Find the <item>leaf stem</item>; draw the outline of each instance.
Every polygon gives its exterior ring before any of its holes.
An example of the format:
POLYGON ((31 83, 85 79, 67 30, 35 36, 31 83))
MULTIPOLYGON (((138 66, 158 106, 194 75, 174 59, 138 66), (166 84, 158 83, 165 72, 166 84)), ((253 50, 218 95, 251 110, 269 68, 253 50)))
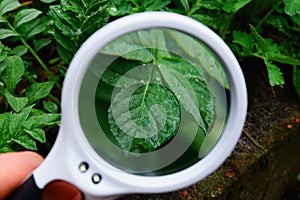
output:
POLYGON ((22 36, 21 34, 17 32, 17 31, 10 23, 6 18, 3 18, 6 22, 9 28, 17 34, 18 34, 19 37, 21 41, 26 47, 37 61, 43 69, 47 73, 50 78, 50 79, 54 81, 57 88, 61 91, 62 89, 61 85, 57 82, 52 72, 48 69, 47 65, 46 65, 35 51, 27 42, 22 36))
POLYGON ((279 1, 276 5, 272 7, 272 8, 260 21, 257 25, 257 26, 255 27, 260 28, 266 19, 275 11, 275 7, 279 7, 283 2, 281 1, 279 1))
POLYGON ((225 39, 229 28, 232 23, 231 23, 235 15, 235 13, 231 13, 228 18, 226 25, 224 27, 220 29, 220 37, 223 39, 225 39))

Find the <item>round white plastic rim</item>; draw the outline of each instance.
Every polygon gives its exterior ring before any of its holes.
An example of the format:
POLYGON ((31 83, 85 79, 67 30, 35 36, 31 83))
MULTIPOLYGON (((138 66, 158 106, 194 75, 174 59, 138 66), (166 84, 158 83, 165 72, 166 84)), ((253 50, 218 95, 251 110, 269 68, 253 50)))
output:
MULTIPOLYGON (((98 156, 93 150, 84 137, 80 124, 78 109, 78 104, 81 82, 90 63, 99 51, 102 48, 110 42, 123 35, 130 32, 142 29, 157 28, 167 28, 181 31, 198 39, 208 46, 220 59, 226 71, 230 86, 230 107, 228 119, 225 129, 218 142, 208 155, 193 165, 181 171, 167 175, 150 177, 146 176, 139 176, 116 170, 108 163, 104 164, 99 164, 99 168, 104 176, 111 176, 112 180, 116 181, 121 185, 125 186, 128 192, 147 192, 156 193, 174 190, 188 186, 206 177, 219 167, 231 153, 235 146, 240 136, 245 120, 247 108, 247 96, 246 87, 243 74, 235 57, 231 51, 221 38, 210 29, 198 22, 188 17, 177 14, 165 12, 145 12, 131 15, 121 18, 105 26, 96 32, 84 43, 75 56, 69 68, 64 82, 64 86, 62 96, 62 111, 63 119, 69 120, 67 126, 72 126, 78 132, 74 133, 86 150, 85 154, 96 154, 91 157, 97 159, 98 156)), ((93 195, 101 195, 94 192, 93 195)))

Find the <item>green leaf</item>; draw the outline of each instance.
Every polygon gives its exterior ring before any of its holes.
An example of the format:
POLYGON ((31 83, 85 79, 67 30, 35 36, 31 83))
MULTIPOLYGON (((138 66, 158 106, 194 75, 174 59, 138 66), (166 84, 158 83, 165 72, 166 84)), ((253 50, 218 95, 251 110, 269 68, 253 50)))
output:
POLYGON ((283 1, 285 5, 285 13, 291 16, 293 16, 297 14, 300 14, 300 2, 297 0, 283 0, 283 1))
POLYGON ((253 0, 238 0, 238 2, 234 4, 233 8, 235 12, 239 11, 239 10, 252 1, 253 0))
POLYGON ((32 130, 35 128, 43 128, 47 126, 55 126, 60 124, 60 119, 61 115, 60 114, 56 114, 50 113, 51 114, 45 113, 36 114, 38 113, 34 114, 36 115, 31 115, 23 124, 23 125, 26 129, 27 130, 32 130))
POLYGON ((25 23, 18 29, 20 34, 27 39, 27 40, 32 38, 37 35, 44 32, 46 29, 46 28, 45 24, 42 23, 40 19, 36 19, 29 22, 25 23))
POLYGON ((33 40, 34 48, 37 52, 38 51, 50 44, 51 44, 51 40, 46 38, 41 38, 33 40))
MULTIPOLYGON (((191 37, 179 32, 168 30, 166 33, 166 39, 168 44, 167 49, 185 58, 191 62, 195 62, 198 68, 203 68, 208 74, 219 82, 223 87, 228 89, 229 85, 226 73, 215 55, 205 45, 191 37)), ((203 73, 205 72, 200 72, 203 73)))
POLYGON ((21 135, 20 136, 16 138, 12 138, 11 140, 16 143, 22 146, 27 149, 33 150, 37 150, 36 144, 34 140, 28 135, 23 134, 21 135))
POLYGON ((252 52, 254 48, 255 44, 255 41, 253 37, 249 34, 245 32, 237 31, 233 31, 233 38, 234 38, 233 42, 238 44, 244 47, 246 47, 244 48, 250 52, 252 52))
POLYGON ((259 34, 253 25, 250 25, 251 30, 255 38, 258 43, 258 44, 264 54, 265 53, 269 50, 268 49, 269 46, 266 40, 259 34))
POLYGON ((19 36, 19 34, 9 29, 0 29, 0 40, 10 37, 15 36, 19 36))
POLYGON ((20 56, 21 56, 27 53, 28 49, 27 47, 23 45, 18 45, 20 46, 16 46, 13 50, 12 48, 12 54, 14 54, 20 56))
POLYGON ((297 94, 300 100, 300 67, 298 66, 294 66, 293 73, 293 83, 297 94))
POLYGON ((58 106, 54 103, 50 101, 43 101, 43 106, 48 112, 53 113, 57 113, 58 111, 58 106))
POLYGON ((21 25, 34 19, 39 15, 42 13, 42 12, 36 9, 32 8, 28 9, 24 9, 18 12, 15 18, 14 23, 14 27, 17 28, 21 26, 21 25))
POLYGON ((31 110, 32 110, 32 106, 29 106, 25 108, 19 113, 14 113, 11 118, 9 125, 9 132, 12 136, 16 135, 22 131, 23 129, 23 124, 30 114, 31 110))
POLYGON ((269 60, 285 64, 293 65, 297 65, 300 66, 300 60, 288 57, 288 56, 278 53, 276 54, 270 54, 272 53, 268 54, 268 52, 266 55, 268 60, 269 60))
POLYGON ((8 91, 13 94, 16 86, 20 81, 25 72, 25 69, 23 61, 20 56, 14 55, 16 56, 10 56, 5 59, 3 65, 7 66, 6 67, 2 74, 3 80, 6 86, 8 91))
MULTIPOLYGON (((214 112, 212 100, 213 98, 208 90, 202 75, 205 72, 199 68, 203 67, 208 70, 209 74, 225 86, 228 87, 227 78, 223 69, 218 62, 209 51, 198 42, 191 38, 176 32, 165 30, 165 34, 162 30, 155 29, 150 31, 141 31, 132 33, 116 40, 108 45, 102 52, 112 55, 121 56, 125 59, 142 61, 143 63, 152 62, 157 64, 158 70, 161 74, 164 80, 182 105, 185 110, 193 116, 199 127, 206 131, 211 124, 214 118, 214 112), (180 58, 177 54, 186 57, 191 57, 200 63, 194 66, 190 64, 188 60, 180 58), (209 116, 204 121, 203 116, 209 116), (199 96, 196 95, 197 92, 201 92, 199 96), (199 103, 198 99, 203 99, 199 103), (148 56, 140 56, 146 54, 148 56), (172 37, 165 37, 165 35, 172 37), (174 54, 169 53, 174 52, 174 54)), ((138 75, 130 76, 120 79, 123 75, 122 69, 126 71, 131 67, 135 67, 129 64, 113 63, 112 67, 116 66, 113 70, 109 67, 104 74, 102 80, 110 85, 120 87, 136 83, 143 74, 149 74, 149 72, 141 73, 138 75)))
POLYGON ((46 142, 45 131, 42 129, 36 128, 32 130, 25 130, 26 134, 27 133, 33 138, 41 142, 41 143, 45 143, 46 142))
POLYGON ((16 97, 11 94, 9 93, 11 92, 5 91, 4 95, 9 104, 13 109, 14 111, 18 113, 19 112, 28 104, 28 99, 25 97, 16 97))
POLYGON ((2 139, 3 135, 7 135, 9 131, 9 123, 12 113, 10 112, 4 112, 6 113, 1 113, 0 116, 0 134, 1 132, 0 136, 2 139))
POLYGON ((108 118, 111 132, 117 140, 121 148, 131 152, 149 152, 154 150, 172 138, 177 132, 180 121, 180 107, 176 98, 172 92, 162 85, 150 83, 149 82, 144 85, 138 85, 131 88, 124 88, 125 91, 120 91, 115 97, 109 109, 109 113, 108 118))
POLYGON ((0 14, 2 15, 17 8, 21 5, 18 0, 3 0, 0 5, 0 14))
POLYGON ((182 58, 176 58, 175 56, 169 59, 160 60, 160 64, 165 67, 159 70, 166 70, 166 72, 161 72, 163 76, 163 73, 171 74, 175 71, 176 75, 168 81, 169 80, 165 80, 169 86, 169 87, 176 95, 182 107, 186 107, 185 111, 191 114, 195 119, 199 126, 204 132, 206 135, 208 130, 212 125, 215 119, 215 106, 213 94, 209 90, 205 79, 201 73, 197 70, 197 66, 193 65, 186 60, 182 58), (193 109, 193 105, 198 106, 198 110, 194 113, 193 109), (181 95, 185 93, 186 96, 183 99, 181 95), (200 113, 200 119, 197 119, 199 116, 200 113), (198 122, 203 121, 203 124, 198 122), (180 80, 176 80, 177 77, 180 80), (186 91, 180 91, 184 89, 186 91), (177 90, 177 92, 174 91, 177 90))
POLYGON ((47 82, 37 83, 32 84, 31 86, 26 89, 26 92, 25 92, 30 104, 47 96, 50 92, 54 84, 54 82, 50 81, 47 82))
POLYGON ((181 4, 186 14, 188 14, 190 9, 190 8, 188 0, 180 0, 180 4, 181 4))
POLYGON ((224 1, 222 2, 223 6, 223 10, 230 13, 231 12, 235 13, 237 12, 246 5, 252 1, 253 0, 239 0, 236 2, 232 1, 228 0, 230 1, 224 1))
POLYGON ((163 79, 167 82, 169 87, 176 96, 179 101, 183 107, 185 111, 192 115, 194 119, 199 127, 206 131, 206 126, 199 110, 200 106, 198 102, 196 94, 190 83, 179 72, 166 65, 159 65, 159 69, 162 75, 163 79))
POLYGON ((277 85, 282 87, 284 84, 284 79, 282 74, 280 68, 275 65, 267 60, 264 60, 265 63, 267 68, 269 81, 271 86, 273 86, 277 85))
MULTIPOLYGON (((10 151, 7 148, 8 144, 7 144, 10 138, 9 129, 9 124, 12 114, 12 112, 5 112, 0 114, 0 150, 1 148, 3 153, 3 151, 10 151), (6 150, 3 149, 5 148, 6 150)), ((0 151, 1 153, 1 150, 0 151)))
POLYGON ((156 52, 151 51, 156 48, 161 49, 161 50, 166 49, 163 31, 158 29, 153 29, 155 30, 134 32, 121 37, 117 39, 108 45, 100 51, 103 53, 120 56, 129 60, 137 60, 146 63, 153 61, 158 55, 156 55, 156 52))

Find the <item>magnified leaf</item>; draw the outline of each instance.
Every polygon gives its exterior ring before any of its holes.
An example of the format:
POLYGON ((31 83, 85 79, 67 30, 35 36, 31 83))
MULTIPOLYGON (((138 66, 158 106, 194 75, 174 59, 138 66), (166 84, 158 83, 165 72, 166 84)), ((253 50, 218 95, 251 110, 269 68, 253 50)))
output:
MULTIPOLYGON (((108 118, 111 132, 117 140, 121 148, 131 152, 149 152, 154 150, 166 142, 175 135, 180 123, 180 107, 178 102, 173 93, 162 85, 150 83, 150 84, 142 85, 135 90, 131 96, 128 96, 127 92, 121 92, 116 95, 109 109, 109 113, 108 118)), ((125 88, 122 90, 126 90, 129 88, 125 88)))
POLYGON ((212 77, 216 79, 224 88, 229 88, 229 84, 224 70, 215 56, 202 44, 198 41, 193 38, 188 36, 185 34, 175 31, 171 31, 167 30, 166 33, 168 35, 167 40, 168 40, 168 44, 167 48, 171 51, 180 55, 188 60, 193 60, 197 64, 199 69, 202 68, 212 77))
POLYGON ((173 56, 171 59, 166 59, 160 60, 161 66, 159 69, 161 71, 163 78, 166 82, 171 90, 173 91, 183 107, 186 111, 192 115, 200 128, 206 133, 211 125, 212 125, 215 117, 214 98, 209 90, 204 78, 195 67, 190 63, 184 59, 173 56))
MULTIPOLYGON (((151 31, 147 30, 132 33, 116 40, 104 48, 101 52, 113 56, 122 56, 117 59, 106 69, 101 78, 105 83, 120 90, 129 90, 125 95, 112 95, 112 101, 109 111, 109 122, 111 131, 121 147, 129 151, 138 152, 143 152, 152 151, 164 142, 158 142, 151 137, 153 133, 160 130, 159 122, 164 122, 164 117, 149 117, 148 113, 161 113, 161 109, 150 111, 149 105, 145 111, 146 100, 147 102, 148 93, 152 95, 167 98, 163 95, 164 90, 158 89, 152 89, 154 83, 167 88, 183 110, 190 115, 200 129, 207 134, 215 119, 214 97, 209 90, 205 80, 206 74, 205 69, 214 68, 215 71, 210 70, 210 74, 226 86, 227 82, 225 74, 221 67, 214 58, 206 58, 213 55, 207 53, 208 50, 191 40, 186 42, 186 37, 172 38, 177 35, 169 36, 167 30, 159 30, 155 29, 151 31), (128 114, 139 109, 148 115, 141 115, 139 121, 132 117, 137 115, 128 114), (130 103, 129 99, 139 103, 134 110, 126 109, 130 103), (135 92, 143 89, 131 88, 142 83, 146 85, 138 96, 135 92), (191 60, 199 59, 199 54, 203 58, 201 65, 197 62, 192 63, 191 60), (155 123, 153 119, 161 119, 155 123), (139 137, 149 137, 147 140, 139 137), (189 49, 193 49, 193 51, 185 52, 189 49), (207 68, 202 67, 205 63, 207 68), (223 73, 224 78, 219 73, 223 73)), ((165 130, 171 137, 173 129, 165 130)))
POLYGON ((134 32, 121 37, 116 40, 108 45, 100 51, 103 53, 120 56, 129 60, 134 60, 141 61, 145 63, 148 63, 155 60, 159 57, 169 57, 168 51, 160 51, 162 50, 166 50, 166 42, 164 38, 164 34, 162 30, 158 29, 154 29, 152 30, 134 32))

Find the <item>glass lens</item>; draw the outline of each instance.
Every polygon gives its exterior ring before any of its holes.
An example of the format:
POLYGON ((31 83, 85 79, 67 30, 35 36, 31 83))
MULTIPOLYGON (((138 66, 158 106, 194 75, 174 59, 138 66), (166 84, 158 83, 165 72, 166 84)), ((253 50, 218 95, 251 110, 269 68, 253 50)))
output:
POLYGON ((81 126, 86 137, 95 152, 113 166, 130 173, 148 176, 170 174, 186 168, 201 160, 216 144, 225 126, 229 108, 229 96, 230 88, 222 62, 209 47, 200 41, 189 35, 175 30, 163 28, 152 28, 129 33, 112 41, 99 51, 90 64, 86 72, 81 86, 79 100, 79 113, 81 126))

